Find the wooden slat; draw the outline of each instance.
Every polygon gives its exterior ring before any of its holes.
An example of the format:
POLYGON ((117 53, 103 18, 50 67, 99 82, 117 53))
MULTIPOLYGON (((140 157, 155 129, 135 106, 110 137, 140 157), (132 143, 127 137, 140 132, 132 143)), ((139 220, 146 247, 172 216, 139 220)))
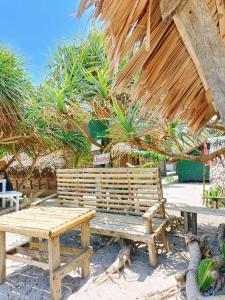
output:
POLYGON ((30 265, 44 269, 48 270, 49 268, 48 264, 43 262, 38 261, 31 259, 18 256, 14 255, 6 254, 6 258, 13 261, 18 262, 25 264, 30 265))
POLYGON ((83 264, 83 261, 87 259, 87 257, 91 256, 93 252, 92 246, 87 248, 81 251, 81 253, 71 261, 64 265, 65 266, 60 267, 53 272, 53 276, 56 278, 60 278, 61 279, 64 277, 71 271, 83 264))
POLYGON ((64 169, 57 170, 57 187, 59 203, 69 203, 70 199, 73 204, 100 208, 111 209, 145 211, 147 207, 151 207, 154 203, 162 198, 162 189, 159 171, 158 168, 146 168, 142 169, 138 168, 90 168, 88 169, 64 169))
POLYGON ((52 236, 59 234, 64 230, 68 230, 72 228, 77 226, 81 222, 91 218, 95 215, 95 211, 88 208, 71 208, 49 207, 33 207, 26 210, 15 212, 9 215, 4 215, 0 217, 0 231, 16 233, 36 237, 48 239, 52 236), (60 216, 57 218, 56 216, 60 216))

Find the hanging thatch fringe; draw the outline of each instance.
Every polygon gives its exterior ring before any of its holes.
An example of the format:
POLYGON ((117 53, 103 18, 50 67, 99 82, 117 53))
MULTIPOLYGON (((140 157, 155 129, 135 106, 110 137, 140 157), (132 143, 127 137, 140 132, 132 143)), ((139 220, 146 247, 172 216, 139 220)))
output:
MULTIPOLYGON (((172 16, 175 11, 185 5, 186 0, 170 0, 170 10, 166 12, 163 6, 163 1, 155 0, 81 0, 78 14, 80 15, 88 8, 93 5, 95 6, 93 16, 104 22, 106 27, 106 37, 109 51, 108 55, 111 62, 111 73, 116 73, 119 64, 124 57, 129 56, 129 63, 123 68, 116 78, 113 85, 113 91, 120 91, 126 87, 132 78, 138 78, 132 92, 133 98, 137 101, 141 101, 148 110, 154 110, 160 117, 171 119, 176 118, 187 122, 190 127, 196 132, 205 125, 216 113, 213 103, 208 100, 207 95, 197 70, 182 40, 172 19, 170 19, 165 22, 162 19, 162 12, 164 18, 172 16)), ((208 6, 214 20, 218 28, 221 32, 219 18, 218 8, 215 0, 207 0, 208 6)))

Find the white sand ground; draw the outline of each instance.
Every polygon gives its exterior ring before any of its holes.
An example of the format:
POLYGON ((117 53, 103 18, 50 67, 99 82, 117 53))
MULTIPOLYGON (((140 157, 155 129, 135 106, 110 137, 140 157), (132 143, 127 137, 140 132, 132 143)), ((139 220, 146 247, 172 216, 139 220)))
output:
MULTIPOLYGON (((116 244, 105 246, 105 240, 92 236, 91 241, 94 251, 91 264, 91 276, 87 281, 81 278, 79 272, 72 272, 64 278, 62 285, 63 299, 74 300, 143 300, 149 295, 151 300, 151 293, 164 289, 175 283, 174 274, 186 268, 187 264, 187 255, 184 243, 183 238, 170 235, 171 252, 159 255, 159 263, 157 268, 153 269, 149 266, 147 250, 144 246, 135 253, 131 267, 127 266, 122 272, 113 276, 113 280, 107 281, 98 286, 93 279, 99 274, 103 273, 116 257, 120 247, 116 244)), ((48 273, 43 270, 7 261, 7 271, 8 277, 6 282, 0 286, 0 300, 33 300, 50 299, 50 294, 48 273)), ((183 202, 193 205, 201 205, 201 198, 202 184, 187 184, 171 183, 164 185, 164 194, 168 202, 178 203, 183 202)), ((214 233, 217 225, 222 222, 224 222, 223 218, 215 218, 207 216, 200 216, 198 221, 200 234, 204 230, 214 233)), ((74 232, 70 232, 61 238, 64 245, 73 245, 78 241, 79 237, 75 237, 74 232)), ((23 238, 12 234, 7 234, 7 246, 17 243, 23 238)))

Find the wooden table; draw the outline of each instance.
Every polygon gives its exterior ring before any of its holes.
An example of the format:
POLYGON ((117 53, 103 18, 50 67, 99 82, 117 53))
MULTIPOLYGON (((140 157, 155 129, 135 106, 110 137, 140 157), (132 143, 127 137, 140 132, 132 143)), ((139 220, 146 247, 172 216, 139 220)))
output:
POLYGON ((86 277, 89 275, 90 257, 92 254, 92 249, 89 242, 89 222, 95 215, 95 211, 90 209, 82 208, 46 207, 34 207, 19 211, 6 215, 0 216, 0 284, 6 280, 6 259, 10 259, 19 262, 49 270, 50 278, 51 296, 53 300, 57 300, 61 299, 61 279, 77 267, 81 266, 82 270, 82 276, 86 277), (36 240, 41 239, 47 240, 47 242, 39 243, 27 243, 22 247, 18 247, 6 252, 5 232, 9 232, 29 236, 36 240), (81 249, 68 248, 60 247, 59 236, 67 231, 74 229, 81 225, 81 249), (72 260, 61 266, 60 259, 64 258, 68 259, 68 254, 73 254, 72 260), (32 257, 28 258, 15 255, 18 253, 32 257), (48 262, 43 261, 46 255, 48 262), (62 257, 65 252, 67 256, 62 257))

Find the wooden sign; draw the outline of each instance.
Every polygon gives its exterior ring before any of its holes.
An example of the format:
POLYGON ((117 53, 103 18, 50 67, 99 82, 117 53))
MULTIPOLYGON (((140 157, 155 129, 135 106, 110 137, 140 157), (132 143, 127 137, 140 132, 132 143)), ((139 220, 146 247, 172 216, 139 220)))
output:
POLYGON ((97 165, 108 164, 110 163, 110 153, 102 153, 104 154, 96 155, 94 157, 93 165, 97 165))

